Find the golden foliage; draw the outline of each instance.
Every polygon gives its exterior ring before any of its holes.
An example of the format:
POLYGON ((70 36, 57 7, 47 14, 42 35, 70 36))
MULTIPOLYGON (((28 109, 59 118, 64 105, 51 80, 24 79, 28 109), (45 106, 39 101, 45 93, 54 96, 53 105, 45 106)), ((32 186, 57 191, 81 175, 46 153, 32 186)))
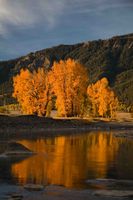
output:
POLYGON ((118 100, 114 93, 109 86, 108 80, 106 78, 102 78, 102 79, 98 81, 94 84, 90 85, 87 90, 87 92, 90 98, 92 105, 93 112, 94 116, 101 115, 99 116, 106 117, 111 117, 111 118, 115 116, 116 111, 118 107, 118 100))
POLYGON ((83 101, 84 97, 86 93, 88 79, 87 72, 84 66, 83 66, 79 63, 71 59, 69 59, 65 61, 61 60, 60 62, 54 62, 51 72, 49 73, 50 83, 51 81, 53 91, 57 98, 56 101, 56 106, 58 110, 58 114, 61 116, 75 116, 80 114, 81 110, 81 105, 83 101))
POLYGON ((22 69, 18 75, 13 78, 13 82, 14 90, 13 97, 15 97, 18 101, 21 106, 23 112, 27 114, 34 114, 41 115, 45 115, 46 111, 47 105, 50 99, 50 90, 48 82, 48 78, 46 72, 43 68, 39 68, 38 71, 33 71, 33 73, 31 72, 27 69, 26 70, 22 69))

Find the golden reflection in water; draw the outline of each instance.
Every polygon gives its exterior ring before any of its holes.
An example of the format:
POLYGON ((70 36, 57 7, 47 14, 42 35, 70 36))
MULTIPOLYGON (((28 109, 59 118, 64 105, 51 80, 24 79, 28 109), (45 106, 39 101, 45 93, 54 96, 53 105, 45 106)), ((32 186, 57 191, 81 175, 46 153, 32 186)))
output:
POLYGON ((54 184, 63 185, 69 187, 78 186, 82 180, 84 180, 87 178, 106 178, 108 173, 109 167, 114 160, 115 160, 120 147, 123 142, 123 139, 113 137, 113 135, 111 134, 99 132, 100 133, 92 133, 73 136, 64 136, 53 138, 42 139, 32 140, 22 140, 17 142, 19 142, 27 147, 33 151, 37 152, 37 154, 21 162, 13 164, 11 169, 13 176, 19 179, 20 184, 24 184, 28 182, 32 182, 40 184, 54 184))

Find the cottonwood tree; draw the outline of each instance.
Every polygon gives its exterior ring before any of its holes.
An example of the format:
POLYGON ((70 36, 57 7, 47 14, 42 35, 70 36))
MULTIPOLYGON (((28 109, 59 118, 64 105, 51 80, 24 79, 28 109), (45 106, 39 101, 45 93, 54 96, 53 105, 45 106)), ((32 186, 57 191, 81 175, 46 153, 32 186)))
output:
POLYGON ((96 116, 98 115, 104 117, 111 117, 111 118, 115 116, 117 108, 118 108, 118 99, 115 95, 113 91, 109 86, 109 82, 108 82, 107 78, 102 78, 102 79, 97 81, 95 84, 90 84, 92 85, 88 86, 87 92, 91 101, 92 105, 93 115, 96 116))
POLYGON ((81 105, 83 104, 86 93, 87 86, 88 80, 87 72, 84 66, 83 66, 78 62, 72 59, 68 59, 64 61, 62 60, 59 62, 54 62, 51 72, 49 74, 50 83, 51 83, 53 91, 56 96, 56 105, 58 112, 59 116, 75 116, 80 115, 81 111, 81 105))
POLYGON ((45 70, 43 68, 39 68, 38 71, 36 71, 30 72, 27 68, 26 70, 22 69, 20 72, 20 74, 16 75, 13 79, 13 84, 14 88, 13 97, 15 97, 19 103, 22 109, 23 113, 30 114, 45 115, 48 103, 50 100, 50 87, 47 74, 45 70))

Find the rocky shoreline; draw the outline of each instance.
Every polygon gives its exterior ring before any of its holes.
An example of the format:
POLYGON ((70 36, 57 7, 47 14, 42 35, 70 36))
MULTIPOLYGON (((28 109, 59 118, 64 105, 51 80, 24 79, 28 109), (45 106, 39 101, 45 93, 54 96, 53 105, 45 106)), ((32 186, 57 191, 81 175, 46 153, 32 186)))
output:
MULTIPOLYGON (((0 188, 0 199, 2 200, 6 199, 7 200, 32 200, 37 200, 35 199, 41 200, 45 199, 46 200, 82 200, 80 199, 89 200, 117 200, 131 199, 131 198, 133 195, 133 191, 129 190, 121 191, 123 190, 92 190, 86 189, 82 190, 70 189, 60 186, 53 185, 45 186, 44 189, 41 186, 41 190, 36 190, 36 189, 35 185, 33 190, 27 190, 24 186, 6 185, 1 185, 0 188)), ((39 187, 38 184, 37 187, 39 187)))

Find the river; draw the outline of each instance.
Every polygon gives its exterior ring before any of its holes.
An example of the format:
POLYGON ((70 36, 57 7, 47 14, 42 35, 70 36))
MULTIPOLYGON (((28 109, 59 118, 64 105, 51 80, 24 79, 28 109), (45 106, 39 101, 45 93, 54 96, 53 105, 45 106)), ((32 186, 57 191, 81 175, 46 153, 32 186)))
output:
MULTIPOLYGON (((46 138, 24 139, 15 140, 17 141, 36 153, 37 154, 27 157, 21 157, 17 156, 11 157, 7 159, 0 159, 0 182, 2 183, 18 185, 24 185, 28 183, 40 184, 45 185, 56 185, 65 186, 66 188, 85 189, 106 189, 109 187, 113 187, 115 181, 115 187, 129 187, 133 188, 133 139, 118 137, 116 137, 114 133, 108 132, 104 132, 92 132, 79 134, 51 137, 46 138), (111 185, 108 183, 112 183, 111 185)), ((0 149, 4 148, 1 144, 0 149)))

